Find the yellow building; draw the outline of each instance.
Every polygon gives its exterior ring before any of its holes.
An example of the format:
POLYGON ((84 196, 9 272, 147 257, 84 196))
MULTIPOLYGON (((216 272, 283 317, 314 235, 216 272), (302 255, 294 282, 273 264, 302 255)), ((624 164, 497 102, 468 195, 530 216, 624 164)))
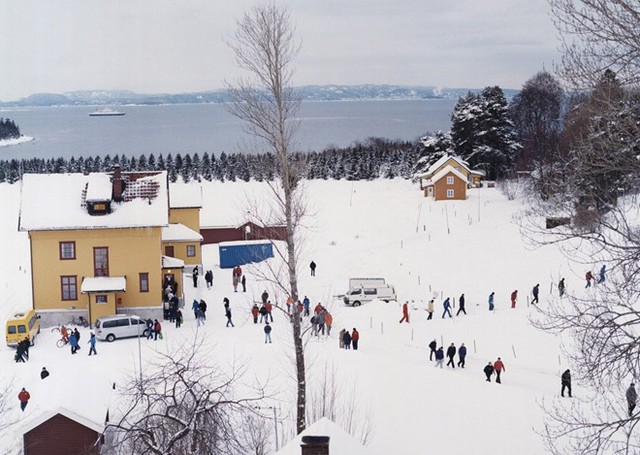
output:
MULTIPOLYGON (((112 173, 72 174, 25 174, 23 178, 19 230, 28 232, 30 241, 33 307, 41 317, 45 326, 69 321, 73 317, 83 316, 93 323, 100 316, 121 313, 130 313, 145 317, 162 317, 163 284, 166 276, 173 277, 181 291, 184 262, 181 258, 163 256, 166 233, 190 233, 187 241, 196 247, 190 259, 201 260, 200 244, 193 230, 181 224, 170 225, 169 186, 166 172, 121 172, 117 166, 112 173)), ((171 239, 182 246, 185 239, 174 239, 175 235, 171 239)))
POLYGON ((420 188, 424 190, 425 197, 432 197, 436 200, 455 199, 466 200, 466 188, 477 188, 481 186, 481 181, 484 174, 482 172, 470 169, 466 162, 456 157, 447 155, 442 157, 429 167, 426 172, 418 176, 420 180, 420 188))

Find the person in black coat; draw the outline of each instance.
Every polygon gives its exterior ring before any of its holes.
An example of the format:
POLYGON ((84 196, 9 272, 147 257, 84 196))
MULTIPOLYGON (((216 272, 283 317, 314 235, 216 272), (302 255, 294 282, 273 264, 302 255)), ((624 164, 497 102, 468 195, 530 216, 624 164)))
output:
POLYGON ((345 330, 345 332, 343 335, 343 343, 344 349, 351 349, 351 336, 350 332, 345 330))
POLYGON ((461 312, 465 314, 466 315, 467 314, 465 308, 465 298, 464 293, 460 295, 459 302, 459 308, 456 314, 457 317, 461 312))
POLYGON ((269 296, 268 292, 265 289, 261 296, 262 302, 263 305, 267 303, 269 296))
POLYGON ((568 397, 572 397, 571 381, 571 377, 570 370, 568 369, 562 373, 561 378, 561 396, 564 397, 565 388, 566 389, 568 390, 568 397))
POLYGON ((206 319, 206 315, 207 305, 205 301, 201 299, 199 303, 198 309, 199 309, 202 314, 203 319, 207 320, 206 319))
POLYGON ((435 339, 431 341, 428 346, 429 346, 430 350, 430 361, 434 360, 433 359, 434 354, 436 353, 437 343, 435 339))
POLYGON ((448 348, 446 354, 449 359, 446 365, 455 368, 454 358, 456 354, 457 350, 453 342, 451 344, 448 348))
POLYGON ((316 263, 312 260, 310 264, 311 276, 315 276, 316 267, 316 263))
POLYGON ((436 361, 436 365, 434 366, 440 366, 440 368, 443 368, 444 354, 443 347, 439 347, 436 351, 435 357, 436 361))
POLYGON ((492 362, 488 362, 488 363, 484 368, 483 370, 486 376, 486 380, 487 382, 491 382, 491 377, 494 371, 494 366, 493 368, 492 362))
POLYGON ((44 379, 50 375, 50 374, 46 368, 47 367, 43 367, 40 374, 42 380, 43 379, 44 379))
POLYGON ((467 352, 467 349, 463 342, 460 347, 458 349, 458 355, 459 359, 458 363, 458 367, 464 368, 465 364, 465 360, 467 352))
POLYGON ((532 292, 533 298, 531 302, 531 304, 535 304, 539 302, 539 284, 537 284, 533 287, 532 292))

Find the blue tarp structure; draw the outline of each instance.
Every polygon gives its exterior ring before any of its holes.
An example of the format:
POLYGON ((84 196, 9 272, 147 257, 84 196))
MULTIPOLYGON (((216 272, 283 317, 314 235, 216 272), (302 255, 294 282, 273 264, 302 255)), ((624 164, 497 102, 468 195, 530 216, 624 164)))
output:
POLYGON ((219 243, 220 268, 232 268, 238 265, 243 265, 249 263, 261 262, 269 258, 273 257, 273 244, 269 241, 236 241, 232 242, 223 242, 219 243))

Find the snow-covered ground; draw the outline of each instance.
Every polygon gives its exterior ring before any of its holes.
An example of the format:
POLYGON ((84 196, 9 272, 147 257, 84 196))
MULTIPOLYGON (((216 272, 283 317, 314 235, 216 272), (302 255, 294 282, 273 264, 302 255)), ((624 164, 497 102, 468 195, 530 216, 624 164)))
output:
POLYGON ((16 145, 29 142, 35 140, 35 138, 28 136, 21 136, 18 138, 12 139, 8 139, 0 140, 0 147, 4 147, 9 146, 16 145))
MULTIPOLYGON (((522 201, 508 201, 495 189, 472 190, 467 201, 434 202, 423 197, 414 184, 403 180, 378 180, 369 182, 317 181, 306 182, 310 216, 305 222, 300 270, 300 293, 327 306, 335 318, 332 336, 309 340, 306 348, 311 395, 326 371, 337 379, 344 403, 353 399, 358 411, 355 433, 370 424, 368 453, 525 454, 545 453, 543 443, 535 430, 542 428, 541 400, 559 400, 560 373, 568 367, 560 355, 558 338, 534 330, 527 319, 533 309, 526 304, 532 287, 540 282, 541 305, 549 305, 558 293, 552 285, 564 274, 568 290, 581 287, 581 278, 574 274, 556 247, 531 250, 523 242, 511 215, 522 208, 522 201), (346 291, 349 276, 385 277, 398 291, 398 302, 375 302, 356 308, 345 307, 335 296, 346 291), (445 345, 465 343, 469 350, 466 369, 435 368, 429 360, 427 344, 434 338, 445 345), (468 315, 441 319, 443 297, 458 298, 464 291, 468 315), (361 335, 359 351, 339 350, 337 336, 340 329, 357 327, 361 335), (483 366, 501 356, 506 366, 502 385, 484 382, 483 366), (399 324, 403 301, 411 301, 411 324, 399 324), (426 300, 436 294, 435 319, 426 321, 426 300), (510 309, 509 295, 515 288, 521 292, 517 309, 510 309), (486 299, 492 290, 496 296, 496 311, 489 313, 486 299), (317 277, 310 277, 308 265, 312 258, 317 264, 317 277)), ((216 245, 208 245, 203 252, 205 269, 213 269, 216 283, 211 290, 185 285, 187 302, 199 297, 209 302, 205 344, 217 361, 237 360, 248 365, 247 375, 264 379, 283 420, 284 444, 292 435, 295 392, 289 328, 285 316, 276 311, 272 345, 264 345, 262 327, 254 325, 248 310, 266 288, 280 305, 285 299, 271 286, 256 279, 257 268, 245 265, 248 293, 233 293, 230 270, 219 270, 216 245), (222 298, 229 296, 236 328, 226 328, 222 298)), ((82 349, 77 357, 55 346, 55 335, 43 329, 27 364, 13 363, 13 350, 0 346, 0 363, 5 381, 13 379, 10 408, 5 417, 19 420, 13 431, 0 436, 6 448, 23 423, 45 409, 66 403, 91 412, 94 394, 108 393, 110 383, 121 384, 138 366, 138 339, 98 344, 98 357, 88 357, 88 330, 83 331, 82 349), (25 386, 33 395, 25 414, 20 413, 16 394, 25 386), (63 381, 41 381, 38 374, 43 365, 63 381)), ((0 199, 3 209, 0 221, 0 314, 6 318, 14 310, 30 307, 29 254, 27 234, 16 232, 20 187, 0 183, 0 199)), ((247 196, 265 195, 265 184, 255 182, 203 183, 204 204, 201 225, 232 224, 242 220, 247 196)), ((166 350, 195 336, 193 313, 185 308, 185 324, 180 330, 164 323, 165 339, 155 342, 142 340, 143 367, 155 350, 166 350)), ((347 412, 347 404, 336 413, 347 412)))

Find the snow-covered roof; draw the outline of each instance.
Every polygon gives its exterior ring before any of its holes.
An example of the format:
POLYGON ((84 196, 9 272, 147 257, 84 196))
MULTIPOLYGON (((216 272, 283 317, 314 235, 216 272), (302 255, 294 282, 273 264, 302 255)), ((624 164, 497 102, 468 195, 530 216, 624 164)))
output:
POLYGON ((180 259, 167 256, 162 256, 162 269, 183 268, 184 266, 184 261, 180 259))
MULTIPOLYGON (((84 416, 63 407, 58 407, 58 408, 46 410, 36 415, 23 426, 21 431, 23 435, 37 427, 58 414, 60 414, 100 434, 103 433, 105 427, 104 420, 102 423, 96 422, 84 416)), ((105 409, 105 418, 106 416, 106 407, 105 409)))
POLYGON ((452 160, 459 164, 463 168, 468 172, 472 172, 467 162, 461 159, 451 155, 445 155, 432 164, 427 171, 419 176, 421 178, 428 178, 438 171, 442 166, 444 166, 447 161, 452 160))
POLYGON ((102 173, 94 173, 89 175, 86 198, 86 202, 97 201, 107 201, 111 200, 112 192, 112 185, 110 176, 102 173))
POLYGON ((273 242, 269 240, 239 240, 237 241, 232 241, 218 242, 220 247, 224 246, 243 245, 247 245, 252 244, 256 245, 269 244, 273 242))
POLYGON ((450 173, 454 174, 456 176, 466 182, 467 181, 467 177, 451 165, 447 165, 439 171, 434 175, 430 178, 431 183, 435 183, 442 178, 450 173))
POLYGON ((81 293, 100 292, 111 292, 118 291, 122 292, 126 291, 126 278, 122 276, 120 277, 85 277, 82 282, 81 287, 81 293))
POLYGON ((344 430, 338 425, 327 418, 323 417, 308 427, 279 450, 275 455, 300 455, 301 451, 301 441, 303 436, 327 436, 330 438, 329 443, 329 453, 334 454, 367 455, 369 452, 359 441, 344 430))
POLYGON ((162 228, 162 233, 161 237, 163 242, 170 242, 193 241, 202 241, 203 237, 197 232, 180 223, 172 223, 167 226, 162 228))
POLYGON ((125 187, 123 202, 111 202, 111 213, 100 215, 90 215, 85 205, 86 197, 89 193, 90 182, 96 182, 95 193, 100 195, 106 191, 104 184, 110 174, 102 174, 101 178, 93 174, 88 175, 78 174, 24 174, 22 183, 21 206, 19 220, 19 231, 44 230, 93 229, 143 227, 158 227, 168 225, 168 204, 167 175, 165 171, 149 175, 132 177, 125 187))
POLYGON ((183 183, 171 183, 169 186, 170 208, 202 208, 202 188, 200 184, 190 183, 185 184, 183 183))

